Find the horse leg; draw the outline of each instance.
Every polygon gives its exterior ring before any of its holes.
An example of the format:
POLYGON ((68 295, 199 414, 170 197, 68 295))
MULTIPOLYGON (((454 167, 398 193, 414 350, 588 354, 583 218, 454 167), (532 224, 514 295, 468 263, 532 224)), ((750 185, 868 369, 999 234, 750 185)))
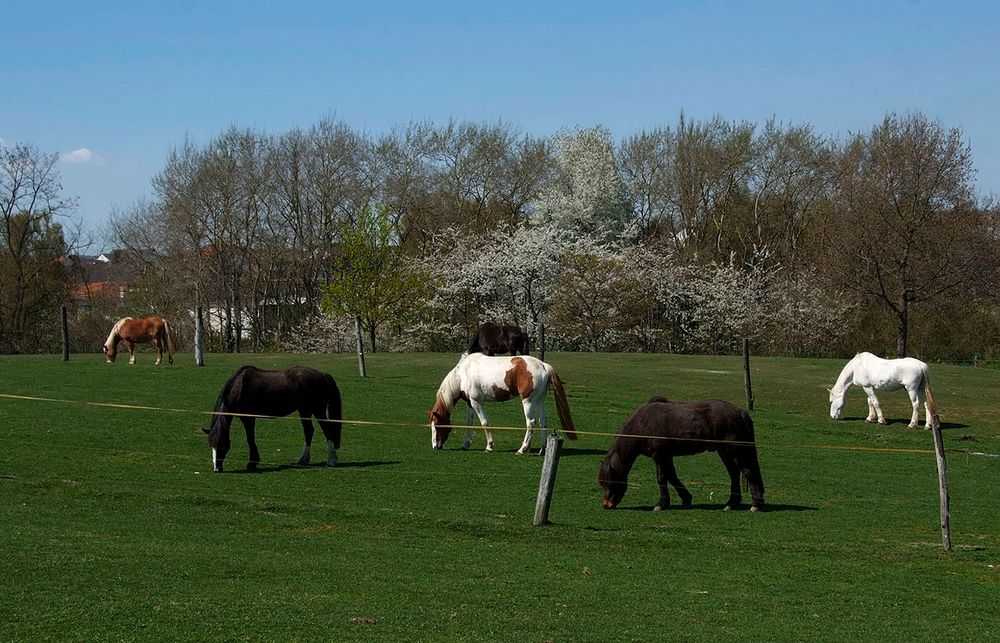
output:
POLYGON ((673 485, 684 507, 690 507, 692 500, 692 496, 677 476, 672 457, 668 455, 658 454, 653 458, 655 463, 657 481, 660 491, 660 497, 653 511, 659 511, 670 507, 670 499, 668 483, 673 485))
POLYGON ((875 389, 872 387, 864 387, 864 390, 869 399, 869 403, 874 409, 877 416, 877 420, 879 424, 886 425, 887 423, 885 419, 878 400, 875 394, 875 389))
POLYGON ((741 449, 737 459, 737 463, 747 482, 752 500, 751 501, 751 511, 758 511, 764 503, 764 485, 762 479, 757 453, 754 447, 745 446, 741 449))
POLYGON ((522 455, 530 450, 534 426, 536 422, 534 409, 529 398, 523 398, 522 404, 526 421, 526 431, 524 439, 521 446, 516 453, 522 455))
POLYGON ((155 363, 156 367, 157 366, 161 365, 162 360, 163 350, 162 343, 158 337, 153 337, 151 342, 157 352, 157 357, 155 363))
POLYGON ((124 342, 128 351, 130 356, 129 361, 130 366, 135 364, 135 343, 126 339, 124 342))
POLYGON ((866 422, 875 422, 877 418, 874 405, 872 403, 871 398, 866 397, 866 401, 868 406, 868 414, 866 418, 866 422))
MULTIPOLYGON (((474 432, 472 428, 468 428, 466 431, 466 436, 461 448, 463 450, 468 450, 472 444, 474 436, 474 432)), ((470 404, 467 404, 467 420, 466 424, 471 427, 473 422, 473 410, 470 404)))
POLYGON ((473 402, 471 402, 472 407, 479 419, 486 436, 487 444, 485 450, 487 452, 493 452, 495 444, 491 431, 489 429, 489 422, 484 410, 483 405, 473 402))
POLYGON ((338 461, 335 443, 334 427, 329 426, 324 402, 320 404, 314 414, 323 432, 327 443, 328 453, 327 466, 331 467, 335 467, 338 461))
POLYGON ((251 417, 240 417, 245 429, 249 452, 249 457, 247 466, 247 470, 252 471, 256 470, 261 460, 259 451, 255 441, 255 418, 251 417))
POLYGON ((731 486, 730 497, 723 510, 729 510, 736 509, 740 506, 742 499, 740 484, 740 467, 732 453, 727 449, 722 448, 718 453, 724 464, 730 477, 731 486))
MULTIPOLYGON (((919 425, 919 408, 923 400, 919 388, 912 390, 906 389, 912 405, 912 414, 910 422, 908 426, 909 429, 917 429, 919 425)), ((925 418, 925 425, 929 416, 928 414, 925 418)))
POLYGON ((548 434, 547 425, 547 416, 545 410, 544 403, 542 403, 540 407, 539 418, 539 423, 541 427, 541 445, 539 451, 539 455, 543 455, 546 451, 548 434))
POLYGON ((310 457, 311 443, 314 432, 314 427, 309 415, 300 412, 300 418, 304 434, 304 447, 296 464, 304 466, 310 464, 310 457))

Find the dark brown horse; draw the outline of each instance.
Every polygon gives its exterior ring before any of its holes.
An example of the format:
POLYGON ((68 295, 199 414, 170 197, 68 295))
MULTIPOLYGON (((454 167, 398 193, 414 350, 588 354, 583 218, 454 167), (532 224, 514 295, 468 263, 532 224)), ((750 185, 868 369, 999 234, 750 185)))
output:
POLYGON ((486 323, 481 325, 475 335, 471 339, 466 353, 483 353, 490 356, 500 353, 508 353, 513 356, 518 353, 525 355, 529 355, 529 341, 527 333, 517 326, 509 325, 499 325, 491 323, 486 323))
POLYGON ((336 466, 337 460, 336 450, 341 444, 341 399, 339 390, 332 376, 305 366, 297 366, 284 370, 270 371, 242 365, 223 386, 215 405, 216 414, 209 429, 202 429, 207 433, 215 472, 222 472, 224 460, 230 448, 230 428, 234 414, 248 414, 238 416, 244 425, 249 449, 248 470, 254 470, 260 462, 260 454, 255 442, 255 416, 280 417, 298 411, 304 433, 304 448, 296 464, 305 465, 309 463, 311 443, 314 428, 310 418, 316 417, 327 440, 328 452, 327 466, 336 466))
POLYGON ((655 396, 639 407, 619 431, 599 469, 598 480, 604 491, 603 507, 611 509, 617 506, 626 493, 628 474, 639 455, 649 456, 655 462, 660 498, 653 510, 666 509, 670 503, 668 483, 672 484, 685 507, 690 506, 692 497, 676 474, 672 457, 714 451, 718 453, 728 471, 731 484, 730 497, 724 509, 737 509, 741 503, 740 472, 746 477, 752 498, 751 511, 757 511, 764 503, 764 491, 754 438, 753 424, 749 415, 741 409, 721 400, 708 400, 678 403, 669 402, 663 397, 655 396))
POLYGON ((173 365, 174 346, 170 327, 166 319, 158 316, 152 316, 141 319, 136 319, 129 317, 122 318, 115 323, 104 345, 103 349, 107 363, 112 363, 116 360, 118 344, 123 341, 130 355, 129 364, 135 364, 135 343, 152 343, 157 352, 156 366, 161 364, 164 346, 168 351, 168 364, 173 365))

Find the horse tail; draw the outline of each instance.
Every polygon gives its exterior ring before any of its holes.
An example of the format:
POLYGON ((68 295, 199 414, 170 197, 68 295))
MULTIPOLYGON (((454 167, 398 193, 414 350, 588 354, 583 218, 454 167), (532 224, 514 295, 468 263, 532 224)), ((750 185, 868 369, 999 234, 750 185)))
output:
POLYGON ((168 363, 172 365, 175 352, 175 347, 170 326, 166 319, 163 319, 163 327, 168 350, 168 363))
POLYGON ((557 409, 562 428, 570 440, 577 440, 577 435, 574 429, 573 423, 567 399, 562 381, 554 369, 549 366, 548 372, 552 386, 557 409))
POLYGON ((922 387, 927 407, 927 413, 926 424, 929 428, 940 427, 940 422, 933 396, 929 379, 929 368, 924 364, 922 375, 922 387))
POLYGON ((327 383, 329 395, 327 403, 327 407, 328 425, 332 428, 334 437, 333 440, 335 448, 339 449, 341 445, 342 427, 342 402, 339 389, 334 379, 331 375, 324 373, 324 377, 327 383))
POLYGON ((529 336, 527 332, 522 332, 522 342, 521 351, 523 355, 530 355, 529 336))

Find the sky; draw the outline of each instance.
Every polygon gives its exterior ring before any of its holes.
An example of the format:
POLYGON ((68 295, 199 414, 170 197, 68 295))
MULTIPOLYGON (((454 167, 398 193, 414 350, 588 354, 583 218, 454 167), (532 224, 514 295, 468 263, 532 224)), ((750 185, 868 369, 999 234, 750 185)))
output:
POLYGON ((946 126, 960 128, 971 146, 980 195, 1000 194, 1000 2, 963 0, 797 1, 574 1, 481 3, 424 1, 310 2, 295 1, 61 2, 37 0, 7 4, 0 30, 0 143, 26 142, 59 155, 64 195, 79 198, 74 217, 99 236, 112 209, 125 209, 152 194, 151 180, 162 168, 171 149, 189 139, 200 145, 232 126, 277 134, 331 115, 358 130, 378 136, 413 120, 506 122, 527 133, 546 136, 566 127, 604 125, 619 139, 655 127, 675 125, 682 111, 688 118, 809 123, 821 134, 839 137, 870 130, 886 113, 919 111, 946 126))

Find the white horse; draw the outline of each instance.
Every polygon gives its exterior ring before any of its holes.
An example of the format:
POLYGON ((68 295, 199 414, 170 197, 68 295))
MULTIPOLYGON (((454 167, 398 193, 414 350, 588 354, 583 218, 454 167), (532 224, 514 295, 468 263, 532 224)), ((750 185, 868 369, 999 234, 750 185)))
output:
POLYGON ((841 417, 846 391, 852 385, 861 386, 867 395, 869 412, 866 420, 871 423, 877 419, 878 424, 886 424, 879 402, 875 395, 875 390, 885 390, 890 391, 905 387, 911 401, 913 410, 908 428, 917 428, 919 421, 919 407, 923 403, 925 407, 925 428, 929 429, 940 425, 930 386, 928 367, 926 363, 913 358, 905 358, 886 360, 867 352, 856 354, 842 370, 833 388, 829 389, 830 411, 831 418, 835 420, 841 417))
MULTIPOLYGON (((521 399, 527 426, 526 433, 518 454, 523 454, 530 449, 534 427, 540 424, 542 428, 542 446, 540 452, 544 452, 547 429, 544 400, 551 383, 561 424, 568 438, 577 439, 561 379, 551 366, 529 355, 506 357, 474 353, 463 355, 457 366, 450 371, 439 386, 434 406, 429 415, 433 449, 442 449, 451 431, 451 412, 458 399, 464 399, 478 416, 487 438, 486 452, 492 452, 495 445, 483 404, 488 401, 505 401, 517 396, 521 399)), ((473 430, 469 427, 462 448, 467 449, 472 444, 473 430)))

